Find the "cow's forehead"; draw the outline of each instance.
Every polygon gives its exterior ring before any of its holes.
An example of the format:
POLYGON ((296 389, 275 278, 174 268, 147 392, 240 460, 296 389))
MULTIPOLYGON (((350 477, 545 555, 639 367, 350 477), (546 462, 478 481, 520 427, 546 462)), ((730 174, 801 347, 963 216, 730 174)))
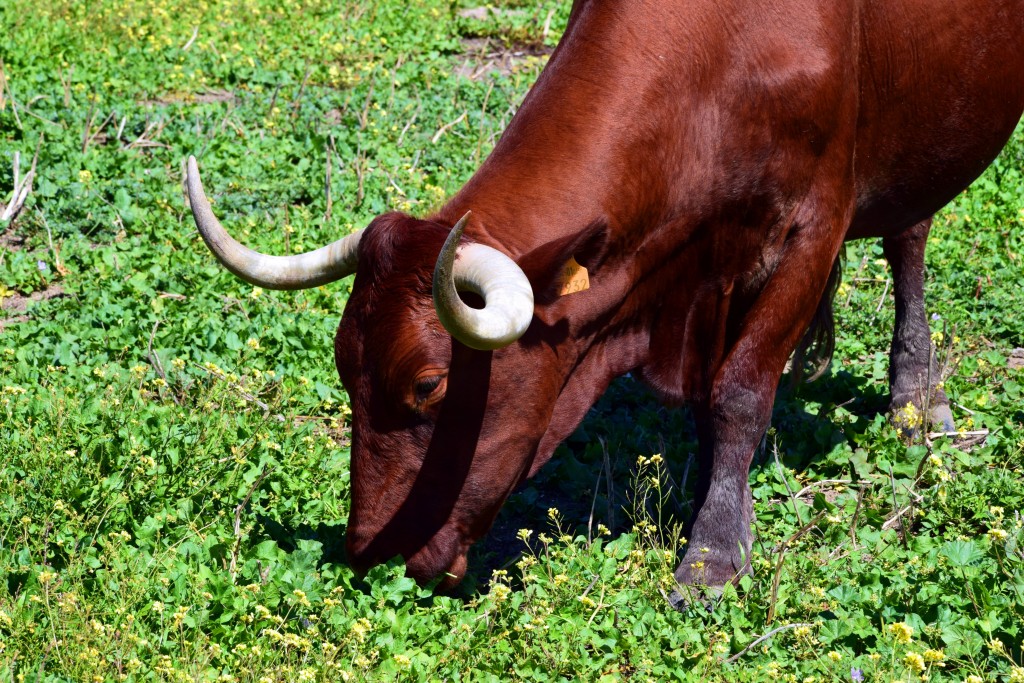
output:
POLYGON ((358 270, 339 328, 336 346, 339 368, 344 380, 347 373, 366 372, 388 385, 404 386, 421 367, 431 363, 443 365, 450 351, 450 340, 440 326, 433 309, 431 283, 435 260, 448 231, 443 225, 394 213, 381 215, 367 227, 361 240, 358 270))
POLYGON ((404 214, 393 212, 376 217, 365 230, 359 246, 358 275, 366 275, 361 280, 379 287, 388 283, 381 281, 389 278, 403 280, 422 277, 422 273, 432 273, 436 259, 447 233, 447 228, 431 221, 416 219, 404 214))

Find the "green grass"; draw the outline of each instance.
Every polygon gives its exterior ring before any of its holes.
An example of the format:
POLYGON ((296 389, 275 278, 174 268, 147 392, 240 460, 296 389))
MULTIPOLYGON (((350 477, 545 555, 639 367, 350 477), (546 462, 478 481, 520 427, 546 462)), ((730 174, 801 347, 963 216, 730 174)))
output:
POLYGON ((491 148, 564 28, 569 2, 505 2, 484 19, 459 15, 471 2, 232 1, 180 5, 157 0, 10 0, 1 6, 0 201, 13 189, 7 163, 20 151, 23 174, 38 149, 38 180, 24 212, 0 239, 0 297, 8 306, 35 292, 42 300, 0 316, 0 681, 671 680, 850 680, 853 667, 870 680, 1021 681, 1024 599, 1021 372, 1007 368, 1011 350, 1024 345, 1017 313, 1024 276, 1024 128, 985 175, 940 216, 929 242, 927 294, 956 417, 967 431, 989 430, 982 445, 904 443, 886 420, 887 352, 893 312, 879 243, 851 244, 838 305, 840 342, 830 375, 795 392, 781 390, 764 454, 751 472, 757 518, 753 573, 709 611, 673 612, 662 597, 681 549, 673 527, 685 512, 696 435, 686 413, 664 408, 629 378, 617 383, 539 476, 510 500, 491 535, 473 552, 469 578, 458 596, 436 598, 389 564, 358 580, 339 558, 348 508, 348 410, 333 367, 331 344, 349 284, 294 293, 259 292, 220 269, 198 238, 181 196, 181 162, 197 153, 218 214, 248 243, 267 252, 301 251, 334 239, 391 207, 424 214, 457 190, 491 148), (455 72, 479 62, 481 38, 522 53, 511 69, 471 80, 455 72))

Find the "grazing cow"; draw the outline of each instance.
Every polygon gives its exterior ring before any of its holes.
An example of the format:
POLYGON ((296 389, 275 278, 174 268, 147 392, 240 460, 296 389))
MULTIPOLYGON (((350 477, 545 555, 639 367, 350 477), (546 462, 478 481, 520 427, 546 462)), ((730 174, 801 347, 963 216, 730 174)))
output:
MULTIPOLYGON (((776 0, 770 3, 735 0, 576 0, 563 39, 487 161, 444 207, 426 220, 392 212, 377 217, 360 233, 300 256, 272 257, 250 251, 230 238, 208 208, 194 159, 189 160, 187 185, 196 222, 208 245, 227 268, 252 284, 284 289, 314 286, 357 273, 335 340, 335 361, 352 407, 352 501, 346 541, 352 564, 361 569, 401 554, 411 576, 424 581, 441 575, 444 588, 463 578, 468 547, 486 533, 509 492, 539 469, 616 376, 633 371, 669 402, 691 405, 700 439, 695 511, 685 534, 702 553, 703 573, 695 577, 686 558, 675 573, 679 582, 722 585, 749 569, 752 514, 748 467, 770 419, 777 382, 816 314, 828 312, 843 240, 880 236, 895 278, 896 322, 891 354, 892 405, 934 406, 931 418, 950 429, 953 419, 941 389, 925 386, 933 361, 923 303, 923 254, 932 216, 983 171, 1010 136, 1024 109, 1024 0, 776 0)), ((815 337, 829 353, 827 324, 815 337)))

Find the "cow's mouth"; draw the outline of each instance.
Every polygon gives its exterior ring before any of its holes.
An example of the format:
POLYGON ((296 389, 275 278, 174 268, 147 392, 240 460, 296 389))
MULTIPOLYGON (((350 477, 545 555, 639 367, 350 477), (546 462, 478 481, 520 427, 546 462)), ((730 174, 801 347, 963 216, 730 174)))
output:
POLYGON ((422 585, 439 578, 437 590, 444 592, 453 588, 462 581, 466 573, 468 564, 467 555, 470 544, 465 541, 451 528, 439 532, 430 542, 418 549, 411 552, 381 552, 380 545, 377 537, 367 537, 351 531, 348 536, 346 546, 349 564, 357 574, 363 575, 372 567, 398 555, 402 555, 406 563, 406 574, 422 585))
POLYGON ((450 566, 443 574, 440 582, 436 589, 441 592, 446 592, 456 587, 463 579, 467 570, 467 554, 463 552, 458 555, 450 566))

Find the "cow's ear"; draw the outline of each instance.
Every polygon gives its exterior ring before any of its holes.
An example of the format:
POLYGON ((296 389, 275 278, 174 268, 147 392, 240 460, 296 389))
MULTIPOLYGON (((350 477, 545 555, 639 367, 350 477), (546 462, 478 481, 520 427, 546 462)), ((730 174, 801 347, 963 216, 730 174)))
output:
POLYGON ((546 243, 529 252, 519 259, 518 264, 529 280, 533 288, 535 301, 539 305, 548 305, 563 295, 566 284, 567 266, 571 271, 573 260, 591 276, 598 270, 606 255, 608 244, 608 231, 606 222, 600 221, 591 224, 581 231, 546 243))

